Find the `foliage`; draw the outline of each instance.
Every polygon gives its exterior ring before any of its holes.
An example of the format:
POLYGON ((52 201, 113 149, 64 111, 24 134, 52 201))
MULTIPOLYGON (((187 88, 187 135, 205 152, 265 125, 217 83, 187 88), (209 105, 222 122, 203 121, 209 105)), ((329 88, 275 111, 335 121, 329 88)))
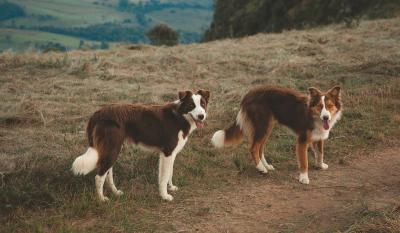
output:
POLYGON ((314 0, 303 1, 283 0, 252 0, 248 1, 236 0, 229 1, 217 0, 213 21, 210 27, 206 32, 204 38, 205 41, 228 37, 240 37, 255 34, 259 32, 280 32, 285 29, 298 29, 312 26, 323 25, 334 23, 343 22, 348 26, 354 25, 358 20, 362 16, 373 18, 385 18, 394 16, 396 9, 400 11, 400 2, 396 0, 314 0))
POLYGON ((179 42, 179 34, 167 25, 165 24, 158 24, 146 33, 152 44, 157 45, 165 45, 170 46, 177 45, 179 42))
POLYGON ((108 49, 109 47, 108 43, 104 41, 102 41, 100 45, 100 49, 108 49))
POLYGON ((0 1, 0 20, 4 20, 18 17, 22 17, 25 16, 25 12, 23 8, 16 4, 8 2, 5 2, 1 3, 0 1))
POLYGON ((91 40, 104 41, 109 41, 113 42, 118 41, 125 41, 132 42, 136 43, 146 41, 141 28, 135 28, 124 25, 113 23, 104 23, 106 24, 91 25, 87 27, 67 28, 54 27, 50 26, 45 26, 34 28, 35 29, 41 31, 49 32, 66 35, 74 36, 91 40))
POLYGON ((48 42, 46 43, 37 43, 35 44, 35 48, 42 51, 56 51, 65 52, 67 50, 66 46, 60 43, 54 42, 48 42))

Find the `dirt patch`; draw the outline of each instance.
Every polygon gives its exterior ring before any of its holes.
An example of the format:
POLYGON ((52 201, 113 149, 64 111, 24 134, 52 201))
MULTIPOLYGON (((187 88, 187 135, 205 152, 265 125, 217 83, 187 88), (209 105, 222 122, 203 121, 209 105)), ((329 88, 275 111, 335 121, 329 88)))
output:
POLYGON ((341 231, 346 229, 360 217, 365 209, 372 210, 380 210, 391 206, 400 204, 400 159, 399 155, 400 147, 398 146, 376 152, 370 155, 364 155, 346 163, 346 165, 330 164, 330 168, 326 171, 314 170, 310 171, 311 184, 307 186, 299 184, 295 179, 294 175, 281 170, 274 171, 274 173, 283 173, 294 178, 287 180, 276 177, 252 177, 248 179, 239 179, 236 185, 227 190, 216 190, 204 196, 185 201, 184 205, 190 205, 201 212, 189 214, 185 211, 181 211, 177 208, 174 225, 179 232, 191 232, 195 231, 206 232, 322 232, 341 231), (201 213, 201 218, 196 218, 196 221, 189 221, 188 217, 192 218, 201 213))

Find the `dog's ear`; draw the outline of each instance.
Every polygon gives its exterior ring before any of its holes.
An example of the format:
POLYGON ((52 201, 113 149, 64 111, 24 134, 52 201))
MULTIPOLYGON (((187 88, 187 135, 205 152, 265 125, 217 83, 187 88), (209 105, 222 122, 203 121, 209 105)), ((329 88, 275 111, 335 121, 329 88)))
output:
POLYGON ((209 91, 200 89, 200 90, 197 91, 197 94, 199 94, 205 99, 208 104, 209 101, 210 93, 209 91))
POLYGON ((321 91, 314 87, 311 87, 307 90, 309 91, 309 95, 312 97, 322 96, 320 95, 322 94, 321 91))
POLYGON ((341 88, 338 86, 334 86, 336 87, 331 88, 328 92, 329 95, 335 98, 339 98, 341 94, 341 88))
POLYGON ((178 94, 179 100, 183 100, 185 97, 193 95, 192 94, 192 92, 190 91, 179 91, 178 94))

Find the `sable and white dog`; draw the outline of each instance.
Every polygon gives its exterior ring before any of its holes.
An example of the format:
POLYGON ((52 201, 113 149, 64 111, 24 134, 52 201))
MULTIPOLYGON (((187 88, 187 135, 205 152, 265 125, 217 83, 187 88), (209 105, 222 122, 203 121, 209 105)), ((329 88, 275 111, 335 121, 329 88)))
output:
POLYGON ((182 149, 186 143, 191 132, 197 128, 203 128, 205 119, 207 115, 206 111, 210 95, 210 91, 200 90, 195 93, 189 91, 179 92, 179 100, 165 105, 154 105, 150 106, 138 104, 115 104, 104 107, 94 113, 90 119, 87 128, 87 134, 89 145, 89 149, 82 155, 76 158, 72 165, 72 170, 75 175, 85 175, 96 168, 98 168, 98 173, 95 178, 97 193, 101 201, 105 201, 109 199, 103 194, 103 186, 105 182, 113 193, 118 196, 124 193, 115 187, 112 167, 118 157, 125 139, 130 139, 133 143, 160 152, 159 169, 159 190, 161 197, 165 200, 170 201, 174 199, 167 191, 167 187, 172 191, 179 189, 172 183, 173 167, 176 156, 182 149))
POLYGON ((330 130, 340 118, 341 114, 342 106, 340 95, 341 91, 340 87, 334 87, 325 93, 313 87, 309 88, 308 95, 284 88, 280 88, 264 86, 250 90, 242 100, 240 110, 234 123, 228 129, 216 131, 212 138, 212 142, 215 147, 222 147, 225 145, 241 143, 244 134, 248 138, 251 144, 251 154, 258 170, 263 173, 267 173, 268 170, 274 170, 273 166, 267 163, 264 154, 265 143, 270 135, 275 121, 288 127, 294 131, 298 136, 296 148, 298 159, 300 172, 299 181, 304 184, 309 184, 308 171, 308 162, 307 149, 311 144, 315 154, 316 165, 322 169, 327 169, 328 165, 323 162, 324 151, 323 150, 324 141, 328 138, 330 130))

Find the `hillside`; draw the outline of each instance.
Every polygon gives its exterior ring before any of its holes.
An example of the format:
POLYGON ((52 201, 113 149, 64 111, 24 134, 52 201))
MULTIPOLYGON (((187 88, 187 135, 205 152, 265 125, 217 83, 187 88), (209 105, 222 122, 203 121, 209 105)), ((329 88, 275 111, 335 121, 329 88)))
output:
MULTIPOLYGON (((14 33, 10 34, 11 40, 15 37, 22 38, 26 33, 17 30, 26 30, 58 34, 57 41, 50 37, 46 41, 60 43, 69 38, 61 39, 60 36, 72 36, 79 40, 88 40, 114 42, 149 43, 148 39, 144 34, 157 23, 166 23, 176 30, 181 35, 181 43, 191 43, 200 40, 211 21, 213 9, 212 0, 200 1, 186 1, 170 0, 160 1, 156 0, 142 1, 96 0, 55 0, 51 1, 45 0, 39 0, 35 1, 23 0, 4 1, 0 0, 0 13, 6 15, 0 18, 0 28, 14 29, 14 33), (125 1, 125 5, 120 4, 125 1)), ((23 49, 16 44, 2 41, 0 47, 7 47, 18 51, 23 49)), ((35 39, 31 37, 24 37, 24 45, 35 39)), ((71 47, 64 45, 70 49, 79 47, 75 45, 71 47)))
POLYGON ((362 21, 359 26, 350 29, 340 25, 301 31, 294 30, 276 34, 258 34, 250 37, 171 47, 137 46, 119 46, 106 50, 37 53, 31 52, 17 54, 6 52, 0 54, 0 226, 0 232, 69 232, 73 231, 106 232, 257 232, 265 230, 276 232, 365 232, 373 227, 389 229, 383 232, 398 232, 400 220, 398 216, 400 191, 398 185, 400 166, 399 154, 400 94, 400 19, 396 18, 388 20, 362 21), (206 129, 195 131, 184 149, 178 156, 174 172, 175 183, 180 187, 171 203, 161 202, 157 189, 158 156, 126 145, 114 168, 115 182, 126 194, 105 204, 99 203, 95 195, 93 173, 83 177, 73 177, 70 168, 73 159, 85 151, 87 144, 84 132, 89 116, 102 105, 117 102, 161 103, 176 100, 178 90, 206 88, 212 93, 206 129), (326 144, 325 157, 329 167, 328 171, 310 170, 310 186, 300 185, 297 180, 297 164, 294 154, 295 135, 283 127, 275 127, 266 149, 267 160, 277 169, 264 176, 257 173, 249 158, 246 144, 219 150, 212 148, 209 141, 214 131, 232 122, 235 118, 241 97, 251 88, 260 84, 265 84, 288 87, 304 92, 312 85, 326 90, 336 84, 343 87, 344 116, 333 130, 326 144))
POLYGON ((369 19, 388 18, 396 16, 400 16, 400 1, 394 0, 331 0, 327 1, 313 0, 303 0, 299 1, 285 0, 251 0, 247 1, 237 0, 228 1, 222 0, 217 0, 216 3, 213 19, 209 29, 205 33, 204 40, 209 41, 223 38, 240 37, 251 35, 262 32, 280 32, 284 30, 309 28, 334 23, 342 22, 349 26, 356 25, 360 19, 369 19))

